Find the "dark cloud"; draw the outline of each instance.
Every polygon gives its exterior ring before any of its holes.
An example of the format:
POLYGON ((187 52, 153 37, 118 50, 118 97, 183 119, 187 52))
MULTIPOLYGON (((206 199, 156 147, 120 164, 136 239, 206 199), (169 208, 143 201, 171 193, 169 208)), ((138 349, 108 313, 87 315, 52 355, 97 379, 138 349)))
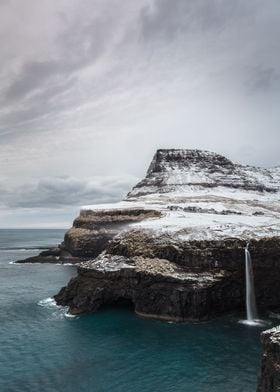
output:
POLYGON ((71 177, 54 177, 42 179, 35 183, 29 183, 19 186, 6 186, 2 185, 0 189, 0 206, 10 208, 63 208, 69 206, 75 206, 116 201, 120 200, 128 193, 132 185, 136 184, 136 179, 131 177, 123 178, 112 177, 79 179, 71 177))
POLYGON ((206 32, 213 30, 217 33, 228 25, 231 21, 240 22, 248 14, 248 8, 246 3, 238 0, 233 2, 229 1, 214 0, 210 2, 207 0, 178 0, 174 1, 164 0, 155 0, 151 6, 145 8, 142 13, 141 19, 142 33, 145 38, 150 40, 156 36, 161 36, 165 39, 175 38, 178 33, 188 32, 199 29, 206 32))
POLYGON ((108 48, 110 39, 114 33, 110 27, 109 29, 110 24, 114 25, 114 17, 113 19, 114 10, 107 8, 105 12, 102 16, 96 17, 94 13, 90 12, 85 19, 78 20, 74 19, 71 23, 67 23, 62 33, 57 37, 57 41, 64 52, 64 60, 71 64, 74 68, 84 67, 93 61, 96 61, 101 54, 108 48))
POLYGON ((114 34, 112 27, 115 23, 115 14, 116 6, 105 7, 104 12, 100 15, 94 13, 91 8, 87 10, 87 14, 80 16, 79 14, 69 22, 64 17, 64 28, 56 35, 56 44, 59 49, 58 56, 54 50, 53 55, 54 59, 50 59, 46 61, 37 60, 25 62, 21 69, 14 79, 6 89, 4 93, 4 100, 8 102, 22 99, 38 89, 42 89, 49 84, 60 79, 68 78, 74 72, 83 68, 96 61, 109 46, 109 42, 114 34))
MULTIPOLYGON (((59 97, 74 87, 77 80, 74 76, 67 78, 65 74, 63 79, 58 79, 56 83, 50 81, 49 79, 45 88, 36 91, 34 81, 33 81, 30 87, 29 85, 22 94, 33 91, 33 95, 28 99, 25 100, 25 104, 14 110, 8 112, 2 116, 2 121, 0 124, 0 134, 5 135, 8 128, 8 136, 13 136, 17 133, 21 133, 24 125, 25 127, 25 133, 34 132, 34 128, 27 125, 30 122, 38 121, 35 131, 37 131, 46 124, 42 119, 52 114, 54 117, 58 114, 58 110, 62 114, 63 110, 69 110, 69 106, 61 99, 59 97)), ((20 99, 20 93, 18 89, 16 93, 16 98, 20 99)))
POLYGON ((251 71, 249 75, 249 77, 246 83, 245 84, 250 94, 251 93, 266 92, 270 90, 271 89, 279 89, 280 87, 279 81, 280 81, 279 75, 277 71, 273 68, 272 67, 266 68, 260 66, 258 67, 254 67, 251 71))
POLYGON ((77 91, 81 92, 81 87, 77 86, 77 90, 75 88, 81 71, 96 62, 103 53, 111 47, 110 41, 114 35, 113 27, 117 22, 115 18, 116 10, 120 11, 116 4, 104 3, 104 12, 93 12, 89 2, 84 2, 85 14, 76 13, 77 15, 70 14, 70 22, 62 13, 61 18, 63 28, 57 33, 55 45, 56 49, 46 61, 34 59, 26 61, 15 75, 14 74, 2 93, 0 101, 2 109, 7 109, 0 118, 0 134, 13 137, 22 132, 37 132, 45 128, 44 124, 50 125, 46 119, 52 114, 53 127, 57 116, 62 116, 64 110, 70 111, 72 106, 78 106, 75 97, 77 91), (60 97, 70 89, 74 92, 66 102, 60 97), (32 122, 33 126, 28 123, 32 122))
POLYGON ((24 65, 21 71, 14 81, 9 85, 4 95, 4 100, 8 101, 8 102, 24 98, 24 97, 32 92, 35 88, 41 87, 53 77, 59 75, 59 68, 55 62, 41 62, 35 61, 24 65))

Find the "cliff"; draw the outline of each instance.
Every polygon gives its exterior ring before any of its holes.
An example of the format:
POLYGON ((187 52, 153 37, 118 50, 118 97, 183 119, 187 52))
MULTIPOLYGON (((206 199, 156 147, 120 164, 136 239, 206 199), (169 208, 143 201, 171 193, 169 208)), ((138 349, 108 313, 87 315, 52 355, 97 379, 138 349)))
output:
POLYGON ((78 274, 55 298, 58 304, 70 306, 70 313, 92 312, 105 305, 126 301, 132 303, 136 313, 142 316, 177 321, 195 321, 204 320, 227 311, 244 307, 244 247, 249 240, 253 260, 258 307, 272 309, 279 307, 280 271, 279 265, 280 247, 279 167, 268 169, 239 165, 218 154, 195 150, 157 150, 145 179, 135 186, 124 201, 110 205, 85 206, 65 237, 64 246, 72 256, 85 259, 79 264, 78 274))
POLYGON ((259 379, 257 392, 280 392, 280 327, 277 327, 266 331, 261 334, 261 339, 263 348, 263 352, 262 361, 259 379))

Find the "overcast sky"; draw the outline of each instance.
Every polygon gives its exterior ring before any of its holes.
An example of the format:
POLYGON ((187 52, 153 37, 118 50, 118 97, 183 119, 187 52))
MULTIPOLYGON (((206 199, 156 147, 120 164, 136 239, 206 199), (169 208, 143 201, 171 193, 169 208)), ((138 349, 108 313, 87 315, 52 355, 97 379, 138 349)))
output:
POLYGON ((280 144, 279 120, 280 86, 280 0, 82 0, 0 0, 0 218, 0 227, 69 227, 79 209, 79 205, 118 200, 143 176, 156 148, 199 148, 221 153, 241 163, 271 166, 280 164, 279 148, 280 144))

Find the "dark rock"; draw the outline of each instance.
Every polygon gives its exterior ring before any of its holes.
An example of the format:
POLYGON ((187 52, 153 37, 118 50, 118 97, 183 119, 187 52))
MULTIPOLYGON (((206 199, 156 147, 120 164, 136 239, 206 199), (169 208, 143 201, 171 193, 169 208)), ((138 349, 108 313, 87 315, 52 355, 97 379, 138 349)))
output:
POLYGON ((277 192, 279 188, 279 184, 275 183, 272 175, 270 169, 262 169, 251 166, 244 166, 235 164, 228 159, 218 154, 207 151, 195 150, 167 149, 161 149, 156 152, 149 168, 145 179, 139 182, 128 195, 130 197, 141 196, 157 192, 164 193, 175 191, 178 187, 183 185, 192 186, 200 186, 206 188, 215 188, 220 186, 238 189, 250 190, 258 192, 277 192), (177 178, 175 182, 170 181, 169 172, 176 172, 189 173, 189 176, 182 176, 180 180, 177 178), (268 178, 265 184, 258 179, 262 176, 268 178), (197 173, 204 174, 200 178, 191 174, 197 173))
POLYGON ((74 220, 72 228, 66 232, 63 243, 59 246, 42 252, 37 256, 32 257, 22 260, 18 260, 17 263, 77 263, 98 256, 105 248, 107 244, 113 237, 130 224, 151 218, 157 218, 161 216, 161 212, 148 208, 135 208, 131 208, 100 210, 95 211, 91 210, 82 210, 79 217, 74 220))
POLYGON ((21 260, 16 261, 16 263, 44 263, 61 264, 68 263, 75 264, 79 263, 84 260, 84 258, 74 257, 71 254, 71 253, 60 247, 54 247, 56 248, 51 248, 45 251, 43 251, 37 256, 28 257, 28 258, 21 260))
POLYGON ((59 247, 54 247, 56 248, 51 248, 45 251, 42 251, 39 256, 43 257, 48 256, 52 256, 57 257, 55 256, 60 256, 61 252, 61 248, 59 247))
MULTIPOLYGON (((135 308, 136 313, 146 317, 152 317, 175 321, 195 321, 208 319, 224 312, 244 307, 245 300, 244 243, 233 239, 227 241, 195 242, 176 245, 168 243, 165 238, 160 238, 161 242, 132 231, 124 235, 117 236, 108 246, 106 252, 94 260, 82 263, 78 270, 79 275, 70 282, 55 298, 58 304, 70 306, 70 312, 73 308, 82 312, 94 311, 104 305, 116 302, 123 298, 131 301, 135 308)), ((254 260, 255 288, 258 305, 265 309, 269 308, 273 309, 279 305, 280 275, 279 261, 280 257, 280 238, 272 238, 252 242, 252 254, 256 256, 254 260)))
POLYGON ((257 392, 280 392, 280 328, 278 327, 266 331, 261 334, 261 339, 263 351, 261 366, 259 377, 258 384, 257 392))
POLYGON ((59 262, 59 257, 55 256, 47 255, 49 256, 45 256, 37 255, 39 256, 35 256, 31 257, 21 260, 16 261, 16 263, 53 263, 51 264, 55 263, 55 264, 59 262))
POLYGON ((105 248, 108 242, 118 233, 123 230, 130 224, 135 222, 139 222, 145 219, 153 218, 161 216, 161 212, 145 208, 124 208, 122 209, 106 209, 94 211, 95 210, 82 210, 79 217, 74 220, 73 227, 65 234, 64 243, 65 247, 73 256, 87 258, 97 257, 105 248))

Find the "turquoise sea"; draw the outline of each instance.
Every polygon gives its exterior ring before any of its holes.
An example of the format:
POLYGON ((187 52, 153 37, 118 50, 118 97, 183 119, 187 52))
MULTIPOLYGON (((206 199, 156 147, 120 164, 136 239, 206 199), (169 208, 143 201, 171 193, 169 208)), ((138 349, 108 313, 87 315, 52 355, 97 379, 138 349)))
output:
POLYGON ((132 309, 107 309, 94 314, 71 318, 65 317, 65 309, 55 307, 49 298, 54 294, 76 274, 76 267, 55 265, 21 265, 9 264, 14 260, 37 254, 39 249, 60 243, 63 238, 64 230, 0 230, 0 392, 7 392, 141 392, 252 392, 256 390, 256 381, 260 358, 260 349, 259 336, 261 328, 239 324, 238 320, 244 315, 232 314, 217 320, 201 324, 179 325, 157 321, 143 320, 134 315, 132 309))

